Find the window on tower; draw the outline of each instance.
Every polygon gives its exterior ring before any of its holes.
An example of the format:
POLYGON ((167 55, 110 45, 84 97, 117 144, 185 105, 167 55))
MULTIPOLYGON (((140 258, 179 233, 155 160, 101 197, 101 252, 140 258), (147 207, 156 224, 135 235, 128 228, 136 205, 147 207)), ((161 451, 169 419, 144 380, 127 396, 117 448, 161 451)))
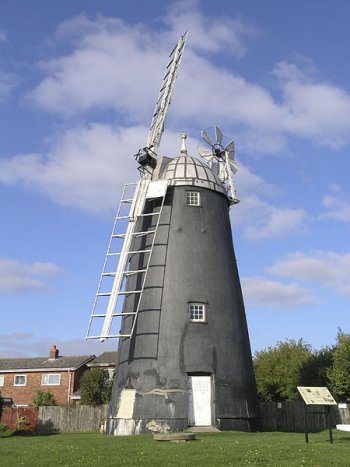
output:
POLYGON ((188 306, 189 314, 189 320, 192 322, 206 322, 205 304, 199 303, 189 303, 189 308, 188 306))
POLYGON ((187 191, 186 193, 186 197, 187 205, 190 206, 200 206, 200 192, 196 191, 187 191))

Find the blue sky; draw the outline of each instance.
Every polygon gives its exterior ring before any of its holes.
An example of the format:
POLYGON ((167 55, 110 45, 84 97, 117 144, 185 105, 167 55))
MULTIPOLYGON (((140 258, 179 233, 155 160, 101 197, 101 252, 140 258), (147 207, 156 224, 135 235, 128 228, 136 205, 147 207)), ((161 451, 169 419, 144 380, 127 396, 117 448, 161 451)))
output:
POLYGON ((339 327, 349 333, 350 263, 349 236, 350 219, 349 164, 350 128, 350 67, 348 58, 350 3, 345 0, 227 1, 86 1, 3 0, 0 4, 0 196, 1 227, 0 260, 0 356, 44 355, 54 343, 64 355, 97 353, 116 348, 116 340, 102 343, 83 340, 122 185, 138 178, 133 156, 145 143, 151 118, 169 52, 179 37, 189 27, 190 32, 173 97, 159 154, 176 157, 180 147, 180 132, 187 131, 191 155, 196 156, 201 129, 218 125, 226 136, 234 138, 240 169, 235 178, 240 204, 231 209, 234 243, 240 272, 253 351, 264 349, 280 340, 302 338, 316 348, 333 344, 339 327))

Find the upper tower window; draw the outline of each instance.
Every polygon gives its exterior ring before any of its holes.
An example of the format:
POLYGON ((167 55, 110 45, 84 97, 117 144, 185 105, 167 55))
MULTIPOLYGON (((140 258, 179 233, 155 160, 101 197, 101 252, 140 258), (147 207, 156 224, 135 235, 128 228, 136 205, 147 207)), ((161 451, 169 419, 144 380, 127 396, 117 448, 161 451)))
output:
POLYGON ((186 199, 187 205, 192 206, 200 206, 200 192, 196 191, 187 191, 186 194, 186 199))
POLYGON ((189 303, 188 312, 189 310, 189 318, 191 322, 206 322, 206 319, 205 304, 199 303, 189 303))

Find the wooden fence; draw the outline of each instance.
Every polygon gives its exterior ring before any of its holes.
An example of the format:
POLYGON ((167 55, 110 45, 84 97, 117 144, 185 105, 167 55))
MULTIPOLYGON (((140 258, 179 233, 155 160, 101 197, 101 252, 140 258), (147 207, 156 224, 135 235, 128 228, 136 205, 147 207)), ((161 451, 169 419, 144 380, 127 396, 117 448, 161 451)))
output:
MULTIPOLYGON (((287 432, 289 431, 300 432, 304 431, 305 423, 305 404, 301 401, 290 401, 286 402, 260 402, 263 427, 264 431, 280 431, 287 432)), ((309 431, 319 431, 327 428, 327 423, 326 414, 327 406, 307 406, 307 424, 309 431)), ((350 424, 350 412, 348 408, 344 409, 340 409, 336 406, 331 406, 331 418, 333 427, 337 424, 350 424)))
MULTIPOLYGON (((0 422, 9 426, 14 429, 23 429, 45 433, 64 431, 98 431, 106 417, 108 405, 95 407, 83 406, 55 406, 35 408, 4 408, 0 422)), ((304 403, 299 401, 278 403, 274 402, 261 402, 261 411, 264 431, 285 431, 304 432, 304 403)), ((325 412, 325 406, 308 406, 308 414, 307 421, 309 431, 319 431, 327 428, 325 412)), ((342 410, 333 405, 331 413, 333 427, 339 423, 350 424, 350 412, 348 408, 342 410)))
POLYGON ((92 407, 80 405, 78 406, 57 406, 39 407, 39 418, 37 430, 38 432, 43 433, 63 431, 98 431, 100 428, 107 415, 107 405, 92 407))
POLYGON ((2 411, 0 423, 5 425, 14 430, 36 431, 38 424, 38 417, 39 409, 36 407, 19 407, 15 408, 4 408, 2 411))

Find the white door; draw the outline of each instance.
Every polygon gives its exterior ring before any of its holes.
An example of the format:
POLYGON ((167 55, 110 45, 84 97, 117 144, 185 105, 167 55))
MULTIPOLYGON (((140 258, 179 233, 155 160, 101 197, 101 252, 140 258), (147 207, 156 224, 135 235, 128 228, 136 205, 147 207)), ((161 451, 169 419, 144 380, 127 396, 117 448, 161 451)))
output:
POLYGON ((212 426, 212 401, 211 376, 189 376, 189 382, 188 386, 189 390, 189 426, 212 426))

